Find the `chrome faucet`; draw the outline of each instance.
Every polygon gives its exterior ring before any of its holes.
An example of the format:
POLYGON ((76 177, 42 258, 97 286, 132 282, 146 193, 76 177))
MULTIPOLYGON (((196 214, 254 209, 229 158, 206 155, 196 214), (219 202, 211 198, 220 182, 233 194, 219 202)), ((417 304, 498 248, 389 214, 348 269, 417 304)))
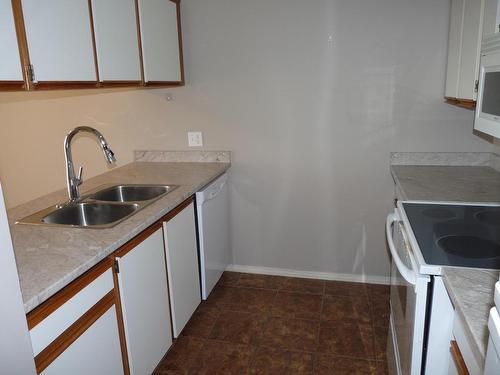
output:
POLYGON ((73 163, 71 149, 71 142, 75 135, 81 132, 88 132, 95 135, 98 139, 106 159, 109 164, 111 164, 116 161, 113 151, 109 148, 106 140, 102 134, 97 130, 91 127, 85 126, 80 126, 72 130, 65 138, 64 143, 64 147, 66 166, 67 186, 70 204, 76 202, 80 197, 79 186, 83 182, 82 177, 83 167, 79 168, 78 176, 76 177, 73 163))

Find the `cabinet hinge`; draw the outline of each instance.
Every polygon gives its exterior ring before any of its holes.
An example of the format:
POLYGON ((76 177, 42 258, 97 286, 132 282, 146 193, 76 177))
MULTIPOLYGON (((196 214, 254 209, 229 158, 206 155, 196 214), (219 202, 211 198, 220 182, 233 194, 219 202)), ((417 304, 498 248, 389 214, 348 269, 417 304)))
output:
POLYGON ((477 94, 478 91, 479 81, 477 80, 476 79, 475 84, 474 88, 475 86, 474 90, 477 94))
POLYGON ((114 267, 115 273, 119 273, 120 272, 118 260, 115 259, 114 262, 114 267))
POLYGON ((27 74, 30 81, 33 82, 35 81, 35 75, 34 68, 32 64, 29 64, 31 65, 26 66, 27 74))

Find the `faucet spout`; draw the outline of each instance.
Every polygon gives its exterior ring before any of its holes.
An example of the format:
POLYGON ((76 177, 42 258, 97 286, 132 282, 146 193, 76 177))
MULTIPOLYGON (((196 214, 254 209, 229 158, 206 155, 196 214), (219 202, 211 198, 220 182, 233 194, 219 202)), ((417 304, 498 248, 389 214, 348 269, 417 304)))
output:
POLYGON ((67 187, 69 198, 69 203, 73 203, 80 198, 79 186, 82 182, 82 166, 80 169, 78 176, 76 176, 72 156, 71 147, 71 143, 74 137, 80 132, 87 132, 93 134, 98 140, 107 162, 110 164, 114 163, 116 159, 113 152, 109 147, 107 142, 103 135, 97 130, 91 127, 85 126, 77 127, 67 134, 64 141, 64 147, 66 167, 67 187))

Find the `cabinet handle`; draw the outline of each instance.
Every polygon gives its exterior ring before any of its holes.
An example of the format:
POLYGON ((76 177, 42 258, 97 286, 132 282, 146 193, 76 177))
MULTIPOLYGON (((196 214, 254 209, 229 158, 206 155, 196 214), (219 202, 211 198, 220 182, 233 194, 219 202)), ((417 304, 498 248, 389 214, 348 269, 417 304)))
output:
POLYGON ((457 368, 459 375, 469 375, 469 372, 467 368, 466 364, 458 346, 457 342, 453 339, 450 343, 450 349, 453 359, 454 362, 457 368))

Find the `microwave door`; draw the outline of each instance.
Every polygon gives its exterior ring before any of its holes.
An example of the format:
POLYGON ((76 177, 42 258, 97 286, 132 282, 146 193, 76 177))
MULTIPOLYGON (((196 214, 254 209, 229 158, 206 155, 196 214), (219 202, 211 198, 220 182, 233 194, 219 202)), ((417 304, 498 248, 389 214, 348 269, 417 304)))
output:
POLYGON ((481 106, 481 114, 486 117, 490 117, 491 119, 496 120, 500 119, 500 71, 491 71, 485 70, 483 81, 482 95, 481 106))
POLYGON ((482 56, 480 72, 479 78, 478 95, 476 106, 474 125, 475 129, 498 138, 500 138, 500 52, 482 56))

